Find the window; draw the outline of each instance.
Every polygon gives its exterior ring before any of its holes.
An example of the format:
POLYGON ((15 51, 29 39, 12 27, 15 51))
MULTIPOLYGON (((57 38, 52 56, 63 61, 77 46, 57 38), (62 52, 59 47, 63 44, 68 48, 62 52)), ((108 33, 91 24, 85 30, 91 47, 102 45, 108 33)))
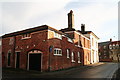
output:
POLYGON ((99 46, 98 48, 100 49, 102 47, 99 46))
POLYGON ((9 41, 9 45, 12 45, 14 41, 14 38, 12 36, 9 41))
POLYGON ((28 34, 24 34, 22 35, 22 39, 32 38, 31 37, 30 33, 29 32, 28 34))
POLYGON ((78 45, 81 46, 81 36, 79 35, 78 45))
POLYGON ((62 39, 62 35, 59 34, 55 32, 54 35, 55 39, 56 38, 62 39))
POLYGON ((94 46, 94 39, 92 37, 92 46, 94 46))
POLYGON ((88 60, 89 61, 90 61, 90 57, 89 53, 87 54, 88 60))
POLYGON ((112 45, 109 45, 109 49, 112 49, 112 45))
POLYGON ((107 59, 107 56, 104 56, 104 59, 107 59))
POLYGON ((105 49, 104 51, 105 55, 107 51, 105 49))
POLYGON ((11 60, 10 62, 11 58, 11 53, 8 53, 8 58, 7 56, 8 62, 8 66, 10 66, 11 60))
POLYGON ((116 48, 119 48, 119 44, 116 44, 116 48))
POLYGON ((101 55, 100 51, 99 54, 98 52, 99 56, 101 55))
POLYGON ((98 48, 98 44, 96 40, 96 48, 98 48))
POLYGON ((74 53, 72 51, 71 58, 72 60, 70 61, 75 62, 74 57, 74 53))
POLYGON ((87 40, 87 45, 88 47, 86 48, 90 48, 89 45, 90 47, 89 42, 89 40, 87 40))
POLYGON ((84 39, 84 47, 87 47, 85 45, 86 45, 85 41, 85 37, 84 39))
POLYGON ((106 53, 103 54, 106 55, 106 53))
POLYGON ((2 41, 0 39, 0 47, 2 45, 2 41))
POLYGON ((54 55, 62 56, 62 50, 58 48, 55 48, 54 51, 54 55))
POLYGON ((104 46, 104 49, 106 49, 106 46, 104 46))
POLYGON ((69 57, 70 55, 70 51, 71 50, 67 49, 67 58, 71 58, 69 57))
POLYGON ((113 49, 115 49, 115 44, 113 44, 113 49))
POLYGON ((67 37, 69 42, 73 43, 72 39, 67 37))
POLYGON ((78 51, 78 63, 82 63, 80 61, 80 53, 78 51))

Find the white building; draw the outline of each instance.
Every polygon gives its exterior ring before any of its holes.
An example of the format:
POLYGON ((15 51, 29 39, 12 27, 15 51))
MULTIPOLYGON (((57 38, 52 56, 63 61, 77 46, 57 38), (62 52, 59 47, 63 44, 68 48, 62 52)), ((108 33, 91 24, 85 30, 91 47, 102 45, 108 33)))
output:
POLYGON ((81 26, 81 31, 84 35, 90 39, 90 44, 91 54, 90 52, 91 56, 91 59, 90 60, 91 64, 99 62, 98 48, 98 42, 99 38, 91 31, 85 31, 85 25, 83 23, 81 26))

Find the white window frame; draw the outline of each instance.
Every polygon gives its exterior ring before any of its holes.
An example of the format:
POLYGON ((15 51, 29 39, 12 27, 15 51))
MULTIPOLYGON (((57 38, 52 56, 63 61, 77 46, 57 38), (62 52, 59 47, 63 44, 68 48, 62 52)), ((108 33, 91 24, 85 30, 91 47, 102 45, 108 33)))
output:
POLYGON ((116 47, 119 48, 119 44, 116 44, 116 47))
POLYGON ((31 34, 29 33, 26 34, 23 34, 22 37, 22 39, 27 39, 31 38, 31 34), (28 35, 29 34, 29 37, 28 35), (26 35, 27 35, 27 36, 26 37, 26 35))
POLYGON ((113 48, 114 50, 116 45, 114 44, 113 44, 113 48))
POLYGON ((58 33, 54 32, 54 37, 62 40, 62 35, 58 33))
POLYGON ((70 58, 70 51, 71 50, 67 49, 67 58, 70 58))
POLYGON ((112 49, 112 45, 109 45, 109 49, 112 49))
POLYGON ((80 52, 78 52, 78 63, 81 63, 80 58, 80 52))
POLYGON ((54 48, 54 55, 58 56, 62 56, 62 49, 58 48, 54 48), (55 51, 56 49, 56 53, 55 51), (60 54, 60 52, 61 52, 61 53, 60 54))

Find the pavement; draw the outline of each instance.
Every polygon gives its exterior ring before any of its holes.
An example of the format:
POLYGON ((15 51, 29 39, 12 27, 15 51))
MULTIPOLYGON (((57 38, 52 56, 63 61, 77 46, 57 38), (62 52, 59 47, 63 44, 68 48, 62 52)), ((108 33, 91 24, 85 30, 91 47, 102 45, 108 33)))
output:
POLYGON ((100 62, 98 63, 86 65, 89 66, 93 67, 98 66, 103 64, 107 64, 104 62, 100 62))
POLYGON ((8 69, 10 68, 3 69, 3 74, 2 75, 3 79, 6 78, 65 78, 69 76, 67 75, 70 75, 72 73, 77 73, 78 71, 82 71, 81 72, 91 68, 105 64, 107 63, 100 62, 99 63, 91 64, 84 66, 75 67, 67 69, 66 69, 59 71, 45 72, 34 71, 30 71, 18 69, 8 69))

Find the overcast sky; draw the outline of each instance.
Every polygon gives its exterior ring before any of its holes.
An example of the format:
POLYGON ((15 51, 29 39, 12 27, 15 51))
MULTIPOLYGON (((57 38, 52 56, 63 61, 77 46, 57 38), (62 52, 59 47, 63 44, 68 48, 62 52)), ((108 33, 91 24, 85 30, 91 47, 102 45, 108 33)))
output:
POLYGON ((0 19, 1 25, 0 30, 2 30, 0 34, 1 35, 13 32, 38 26, 45 25, 45 24, 52 27, 56 29, 60 29, 67 28, 68 26, 67 14, 68 14, 70 10, 73 10, 74 16, 75 25, 75 29, 79 30, 81 29, 80 27, 82 23, 85 24, 86 28, 86 30, 91 31, 92 31, 100 38, 99 42, 108 41, 111 37, 113 40, 117 40, 118 38, 118 1, 120 0, 1 0, 0 3, 0 19))

